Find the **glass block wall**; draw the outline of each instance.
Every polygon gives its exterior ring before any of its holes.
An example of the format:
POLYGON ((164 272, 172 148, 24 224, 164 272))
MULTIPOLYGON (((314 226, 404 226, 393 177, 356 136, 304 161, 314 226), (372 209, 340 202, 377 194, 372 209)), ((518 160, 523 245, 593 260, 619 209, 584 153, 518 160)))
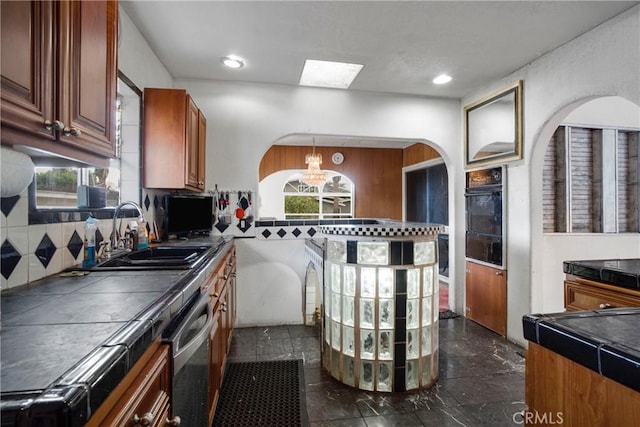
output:
POLYGON ((322 366, 339 381, 360 389, 383 392, 402 391, 430 387, 438 378, 438 257, 436 235, 382 241, 378 238, 359 237, 355 240, 328 235, 326 243, 325 277, 323 294, 324 308, 322 366))

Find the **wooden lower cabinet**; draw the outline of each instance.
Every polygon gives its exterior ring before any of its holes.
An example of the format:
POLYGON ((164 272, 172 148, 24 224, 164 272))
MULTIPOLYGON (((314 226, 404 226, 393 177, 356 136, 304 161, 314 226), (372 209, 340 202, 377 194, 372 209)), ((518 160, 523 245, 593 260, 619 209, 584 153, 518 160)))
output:
POLYGON ((568 427, 599 426, 640 426, 640 393, 605 377, 550 350, 529 341, 526 357, 525 386, 525 398, 528 409, 518 424, 535 425, 559 425, 568 427))
POLYGON ((466 302, 465 313, 466 317, 494 331, 503 336, 506 336, 507 309, 507 271, 467 261, 466 266, 466 279, 465 283, 466 291, 466 302))
POLYGON ((565 310, 570 311, 588 310, 625 307, 640 307, 640 291, 611 285, 567 275, 567 278, 564 283, 565 291, 565 310))
POLYGON ((89 420, 86 426, 133 426, 137 425, 156 426, 176 426, 177 419, 169 419, 171 411, 170 402, 171 376, 170 371, 170 355, 169 346, 156 341, 138 361, 121 382, 89 420))
POLYGON ((224 376, 227 355, 230 348, 236 313, 236 288, 235 284, 236 268, 235 246, 233 246, 224 257, 220 265, 213 273, 210 279, 209 296, 213 311, 214 321, 209 337, 209 425, 213 423, 216 407, 220 393, 224 376))

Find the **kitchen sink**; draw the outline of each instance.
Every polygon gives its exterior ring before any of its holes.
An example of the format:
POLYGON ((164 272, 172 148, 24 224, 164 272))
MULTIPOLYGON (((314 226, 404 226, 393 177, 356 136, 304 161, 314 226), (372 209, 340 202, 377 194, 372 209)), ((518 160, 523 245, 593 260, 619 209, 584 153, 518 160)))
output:
POLYGON ((204 256, 210 248, 209 246, 158 246, 121 254, 114 257, 93 267, 94 270, 113 269, 119 270, 140 269, 186 269, 193 268, 204 256))

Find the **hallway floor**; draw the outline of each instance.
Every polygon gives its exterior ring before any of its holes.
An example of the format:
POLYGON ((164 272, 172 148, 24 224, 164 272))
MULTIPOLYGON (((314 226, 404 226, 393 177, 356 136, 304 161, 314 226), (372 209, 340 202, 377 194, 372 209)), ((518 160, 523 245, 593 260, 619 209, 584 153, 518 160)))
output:
POLYGON ((432 388, 420 391, 389 394, 358 390, 342 384, 323 371, 320 364, 320 347, 319 328, 299 325, 235 329, 229 356, 231 362, 303 358, 305 367, 306 403, 311 427, 332 426, 403 426, 513 426, 523 418, 513 415, 525 409, 524 398, 524 349, 505 340, 496 334, 462 317, 440 320, 440 367, 439 380, 432 388))

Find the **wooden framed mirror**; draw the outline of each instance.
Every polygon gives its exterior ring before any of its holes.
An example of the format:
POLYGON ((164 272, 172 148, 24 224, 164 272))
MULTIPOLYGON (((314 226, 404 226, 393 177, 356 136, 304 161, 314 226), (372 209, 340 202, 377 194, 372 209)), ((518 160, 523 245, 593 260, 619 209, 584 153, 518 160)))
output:
POLYGON ((464 107, 464 133, 465 165, 467 169, 494 164, 503 164, 507 162, 522 159, 522 100, 523 84, 521 80, 512 85, 464 107))

